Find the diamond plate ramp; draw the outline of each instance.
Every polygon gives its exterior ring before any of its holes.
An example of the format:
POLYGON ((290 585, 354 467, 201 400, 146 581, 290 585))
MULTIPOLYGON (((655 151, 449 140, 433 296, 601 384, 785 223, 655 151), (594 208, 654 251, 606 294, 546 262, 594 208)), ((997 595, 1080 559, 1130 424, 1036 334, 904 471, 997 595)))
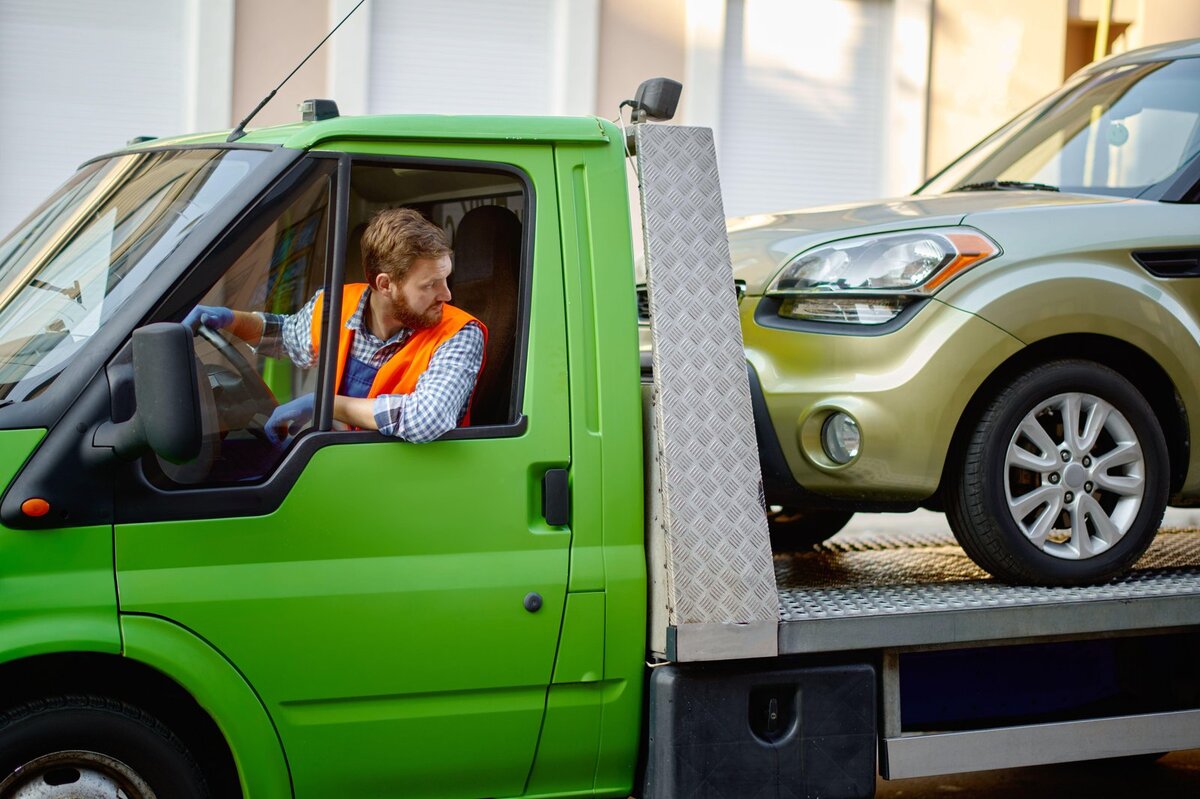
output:
POLYGON ((657 431, 652 468, 657 470, 658 533, 665 537, 664 560, 667 619, 673 634, 668 643, 669 656, 677 660, 767 656, 777 654, 778 600, 762 496, 760 468, 712 134, 709 129, 643 123, 635 127, 653 349, 653 427, 657 431))
POLYGON ((1123 630, 1145 630, 1200 625, 1200 531, 1164 529, 1129 573, 1098 585, 1072 587, 1010 586, 992 578, 972 563, 949 535, 892 534, 836 537, 813 551, 778 555, 775 560, 781 605, 780 650, 787 653, 964 643, 1022 638, 1071 636, 1123 630))

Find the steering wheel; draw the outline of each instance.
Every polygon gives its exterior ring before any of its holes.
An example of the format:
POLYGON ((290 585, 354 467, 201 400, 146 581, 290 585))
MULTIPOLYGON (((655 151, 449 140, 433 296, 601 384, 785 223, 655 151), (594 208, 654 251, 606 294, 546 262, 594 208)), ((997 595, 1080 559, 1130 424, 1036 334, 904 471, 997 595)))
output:
POLYGON ((246 429, 256 436, 263 435, 262 424, 256 417, 269 414, 278 404, 276 399, 255 368, 235 345, 218 331, 200 324, 195 333, 205 339, 230 366, 235 374, 211 364, 206 366, 207 380, 216 395, 220 419, 228 429, 246 429))

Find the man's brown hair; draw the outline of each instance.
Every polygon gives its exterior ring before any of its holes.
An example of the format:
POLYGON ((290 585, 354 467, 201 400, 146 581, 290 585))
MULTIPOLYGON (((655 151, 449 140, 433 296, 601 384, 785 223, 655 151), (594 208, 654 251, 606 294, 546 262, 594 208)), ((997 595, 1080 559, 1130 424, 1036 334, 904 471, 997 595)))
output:
POLYGON ((436 259, 452 253, 445 232, 424 218, 418 211, 410 208, 396 208, 381 210, 373 216, 361 239, 362 264, 367 282, 373 286, 376 276, 385 272, 393 281, 402 282, 415 260, 427 258, 436 259))

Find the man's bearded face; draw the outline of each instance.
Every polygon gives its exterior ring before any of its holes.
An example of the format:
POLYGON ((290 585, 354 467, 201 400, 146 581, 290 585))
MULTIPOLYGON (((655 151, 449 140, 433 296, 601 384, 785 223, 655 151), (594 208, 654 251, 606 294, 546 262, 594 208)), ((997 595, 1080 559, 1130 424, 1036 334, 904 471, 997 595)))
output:
POLYGON ((441 321, 443 305, 452 300, 447 282, 452 266, 449 254, 438 258, 422 258, 414 260, 408 273, 400 284, 392 283, 388 296, 393 318, 405 327, 416 330, 433 327, 441 321))

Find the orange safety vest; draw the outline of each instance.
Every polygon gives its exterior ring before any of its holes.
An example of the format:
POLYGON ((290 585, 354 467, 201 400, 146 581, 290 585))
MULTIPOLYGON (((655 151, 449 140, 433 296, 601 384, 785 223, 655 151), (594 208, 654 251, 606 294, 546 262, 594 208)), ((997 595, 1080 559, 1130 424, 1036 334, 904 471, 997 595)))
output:
MULTIPOLYGON (((380 366, 368 394, 368 399, 383 394, 409 394, 415 390, 418 380, 428 367, 431 359, 439 346, 456 334, 468 323, 475 322, 483 332, 486 350, 487 331, 484 325, 467 312, 446 303, 439 324, 414 332, 405 344, 380 366)), ((346 324, 357 309, 369 284, 357 283, 344 286, 343 291, 335 386, 341 387, 346 362, 350 352, 354 331, 346 329, 346 324)), ((322 292, 313 306, 311 332, 314 354, 320 352, 321 322, 324 296, 322 292)), ((461 426, 470 425, 470 399, 461 426)))

